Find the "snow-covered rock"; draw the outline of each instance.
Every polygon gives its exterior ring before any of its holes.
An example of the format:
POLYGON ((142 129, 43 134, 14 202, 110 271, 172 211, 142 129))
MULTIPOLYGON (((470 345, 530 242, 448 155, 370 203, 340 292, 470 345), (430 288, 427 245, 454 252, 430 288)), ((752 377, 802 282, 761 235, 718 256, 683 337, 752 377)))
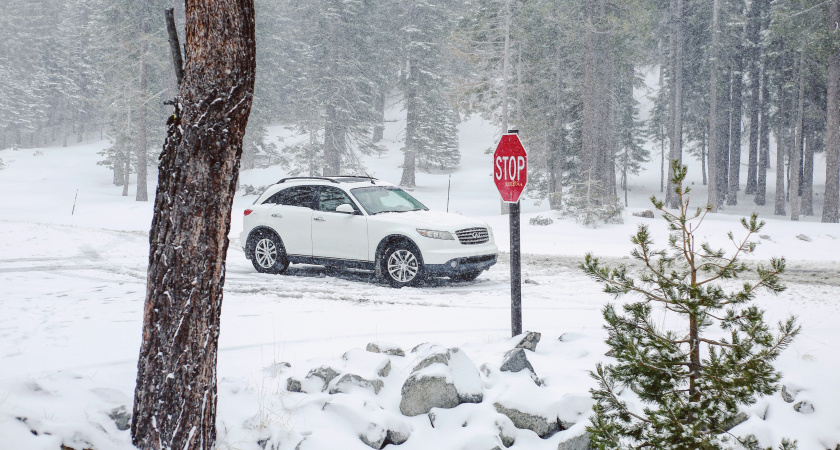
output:
POLYGON ((521 348, 526 349, 532 351, 536 351, 537 344, 538 344, 541 338, 541 333, 537 332, 526 331, 526 332, 512 338, 511 341, 516 342, 515 348, 521 348))
POLYGON ((524 348, 516 348, 509 351, 504 355, 504 359, 502 364, 500 370, 504 372, 514 372, 527 371, 535 384, 542 385, 542 382, 537 375, 532 365, 528 360, 524 348))
POLYGON ((416 351, 428 353, 413 369, 411 374, 402 386, 401 393, 400 411, 407 416, 414 416, 427 413, 433 408, 452 408, 462 403, 480 403, 483 398, 483 390, 479 373, 472 361, 458 348, 446 349, 437 345, 416 351))
POLYGON ((384 385, 383 381, 378 379, 369 380, 355 374, 347 373, 337 378, 331 385, 329 392, 330 394, 343 393, 350 393, 356 389, 362 389, 371 390, 377 395, 384 385))
POLYGON ((405 352, 401 348, 395 344, 383 342, 379 342, 375 343, 371 343, 367 344, 366 349, 368 352, 379 353, 396 356, 405 356, 405 352))
POLYGON ((322 366, 317 368, 312 369, 306 376, 303 383, 302 389, 307 392, 320 391, 324 391, 329 385, 331 381, 339 375, 339 372, 328 366, 322 366))

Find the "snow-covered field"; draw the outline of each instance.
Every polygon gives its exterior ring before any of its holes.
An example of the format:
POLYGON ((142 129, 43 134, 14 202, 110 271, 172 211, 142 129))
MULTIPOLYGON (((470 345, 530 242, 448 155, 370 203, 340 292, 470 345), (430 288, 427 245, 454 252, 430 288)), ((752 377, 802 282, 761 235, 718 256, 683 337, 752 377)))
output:
MULTIPOLYGON (((598 361, 607 361, 600 309, 611 299, 576 267, 587 251, 617 263, 630 253, 629 237, 640 223, 649 223, 658 243, 667 242, 664 220, 635 218, 631 213, 650 208, 649 195, 660 195, 658 160, 631 182, 632 190, 624 224, 586 228, 526 199, 523 203, 523 328, 542 333, 542 341, 528 357, 544 386, 498 370, 504 353, 510 348, 509 268, 506 257, 472 283, 440 281, 398 291, 372 281, 370 273, 351 271, 328 272, 313 266, 292 266, 284 276, 257 274, 238 246, 242 211, 255 197, 237 196, 234 206, 219 352, 218 448, 225 449, 366 449, 359 434, 374 436, 388 426, 411 432, 407 441, 395 449, 488 449, 501 444, 499 428, 515 440, 512 449, 557 449, 560 442, 580 433, 589 414, 588 389, 594 385, 588 374, 598 361), (400 388, 426 346, 414 353, 409 351, 422 342, 460 348, 477 367, 487 364, 481 379, 484 401, 435 412, 434 424, 427 415, 406 417, 399 414, 400 388), (386 358, 392 367, 379 394, 362 388, 336 394, 287 392, 287 378, 303 379, 311 369, 327 364, 340 370, 372 370, 386 358), (513 429, 492 406, 497 400, 576 424, 544 440, 529 430, 513 429), (370 343, 393 343, 406 351, 406 357, 381 355, 374 362, 363 349, 370 343), (554 224, 541 227, 527 223, 537 215, 554 218, 554 224)), ((111 183, 111 172, 95 163, 105 142, 90 142, 69 147, 0 152, 5 165, 0 178, 0 449, 131 449, 129 433, 106 415, 122 406, 131 411, 141 327, 152 203, 137 202, 111 183)), ((811 401, 815 412, 803 415, 775 394, 746 409, 750 419, 732 431, 740 435, 755 433, 768 447, 784 436, 797 439, 802 450, 834 449, 840 442, 840 281, 840 227, 809 216, 798 222, 772 216, 772 204, 758 210, 767 223, 751 263, 782 255, 789 260, 788 290, 777 297, 762 293, 758 298, 773 322, 790 314, 798 315, 804 331, 777 362, 796 401, 811 401)), ((501 251, 508 252, 507 215, 501 217, 487 150, 499 139, 493 127, 475 118, 461 125, 462 165, 451 176, 450 211, 481 217, 492 225, 501 251)), ((396 183, 400 174, 400 122, 392 122, 386 133, 388 152, 366 160, 371 175, 396 183)), ((752 197, 742 196, 741 204, 704 221, 703 236, 723 246, 727 230, 742 235, 738 219, 751 211, 752 197)), ((415 196, 433 209, 446 210, 448 174, 419 174, 415 196)), ((243 172, 240 183, 262 186, 285 176, 277 167, 243 172)), ((689 169, 697 205, 705 203, 706 193, 697 170, 689 169)), ((149 181, 152 195, 156 181, 154 169, 149 181)), ((775 174, 768 174, 769 200, 775 174)), ((825 176, 818 156, 817 177, 825 176)))

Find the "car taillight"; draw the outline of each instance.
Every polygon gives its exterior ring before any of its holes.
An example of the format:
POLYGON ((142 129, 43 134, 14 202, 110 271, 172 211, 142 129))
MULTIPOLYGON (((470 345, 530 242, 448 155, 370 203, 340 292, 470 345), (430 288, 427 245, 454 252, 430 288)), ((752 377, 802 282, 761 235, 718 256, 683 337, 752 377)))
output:
POLYGON ((246 209, 245 211, 244 209, 244 215, 247 216, 251 214, 254 211, 250 209, 246 209))

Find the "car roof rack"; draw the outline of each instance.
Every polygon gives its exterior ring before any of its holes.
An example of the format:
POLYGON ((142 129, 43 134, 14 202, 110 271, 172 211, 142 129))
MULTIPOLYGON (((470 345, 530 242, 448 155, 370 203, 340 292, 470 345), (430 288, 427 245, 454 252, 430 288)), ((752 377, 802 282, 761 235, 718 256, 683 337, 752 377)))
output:
POLYGON ((340 183, 341 181, 335 179, 339 178, 360 179, 369 180, 373 185, 376 178, 366 175, 339 175, 335 176, 327 177, 307 176, 291 177, 284 178, 278 181, 277 184, 283 183, 287 181, 296 180, 320 180, 329 181, 335 183, 340 183))
POLYGON ((285 181, 297 180, 312 179, 330 181, 334 183, 337 183, 337 181, 333 179, 325 177, 305 176, 301 176, 297 177, 290 177, 284 178, 278 181, 277 184, 287 182, 285 181))

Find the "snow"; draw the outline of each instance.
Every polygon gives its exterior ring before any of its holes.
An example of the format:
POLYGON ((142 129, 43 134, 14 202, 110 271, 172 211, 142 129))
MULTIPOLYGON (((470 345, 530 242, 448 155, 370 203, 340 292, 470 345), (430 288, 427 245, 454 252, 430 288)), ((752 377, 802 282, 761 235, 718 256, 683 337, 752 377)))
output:
MULTIPOLYGON (((498 415, 491 405, 501 399, 545 415, 554 415, 577 425, 543 440, 532 432, 499 425, 515 436, 514 449, 556 449, 559 442, 582 433, 591 403, 587 391, 595 384, 588 374, 598 362, 609 362, 600 310, 611 298, 576 267, 588 251, 612 264, 629 261, 630 236, 639 224, 648 224, 657 245, 668 242, 664 220, 633 217, 631 213, 651 208, 648 197, 659 194, 659 162, 656 154, 644 173, 633 179, 624 224, 586 228, 526 198, 522 205, 523 329, 542 332, 542 341, 527 357, 545 386, 536 386, 526 373, 499 373, 502 354, 510 348, 510 298, 507 256, 472 283, 440 281, 400 291, 372 282, 370 273, 354 271, 329 272, 314 266, 292 266, 284 276, 258 274, 244 256, 238 242, 242 213, 255 197, 237 195, 233 209, 218 362, 218 449, 257 450, 260 441, 291 450, 302 440, 301 449, 369 449, 357 436, 376 441, 386 428, 408 430, 412 436, 397 449, 488 449, 498 444, 498 415), (435 411, 435 426, 423 415, 411 418, 399 414, 399 389, 419 358, 408 351, 423 342, 462 350, 459 364, 490 367, 480 378, 484 402, 435 411), (384 363, 388 358, 393 366, 379 395, 361 387, 344 394, 287 392, 286 378, 303 379, 310 369, 326 364, 371 380, 384 363), (363 350, 370 341, 407 350, 405 357, 368 354, 363 350), (555 219, 550 226, 531 226, 528 220, 539 215, 555 219)), ((133 196, 123 198, 108 169, 96 164, 105 142, 88 142, 73 146, 0 152, 6 167, 0 171, 0 386, 0 449, 57 449, 60 445, 101 450, 132 448, 128 431, 118 429, 107 413, 121 406, 131 409, 141 331, 152 202, 135 202, 133 196)), ((798 223, 772 215, 772 204, 756 209, 767 223, 755 253, 745 260, 754 264, 783 255, 789 260, 788 290, 777 296, 760 293, 756 302, 767 310, 771 323, 796 313, 804 331, 776 362, 785 383, 798 390, 793 403, 786 403, 778 393, 744 409, 751 417, 732 431, 739 435, 755 433, 765 446, 776 445, 783 436, 798 440, 800 450, 833 449, 840 441, 840 352, 840 303, 840 226, 818 223, 819 217, 803 217, 798 223), (813 414, 801 414, 792 409, 801 400, 815 405, 813 414)), ((508 216, 500 216, 489 153, 501 134, 477 117, 460 124, 462 166, 451 174, 450 210, 489 221, 501 251, 508 252, 508 216)), ((740 205, 710 216, 702 225, 703 238, 727 249, 726 232, 744 236, 739 220, 754 209, 750 196, 740 195, 740 205)), ((370 175, 397 183, 402 159, 400 122, 388 122, 385 153, 366 159, 370 175)), ((432 209, 446 210, 448 173, 418 173, 414 195, 432 209)), ((263 186, 288 175, 273 167, 243 172, 240 183, 263 186)), ((707 197, 695 162, 689 169, 693 203, 702 205, 707 197)), ((817 191, 821 196, 825 161, 817 154, 817 191)), ((768 173, 768 199, 772 199, 775 171, 768 173)), ((292 137, 282 127, 272 127, 271 134, 292 137)), ((150 191, 156 186, 156 170, 150 170, 150 191)))

